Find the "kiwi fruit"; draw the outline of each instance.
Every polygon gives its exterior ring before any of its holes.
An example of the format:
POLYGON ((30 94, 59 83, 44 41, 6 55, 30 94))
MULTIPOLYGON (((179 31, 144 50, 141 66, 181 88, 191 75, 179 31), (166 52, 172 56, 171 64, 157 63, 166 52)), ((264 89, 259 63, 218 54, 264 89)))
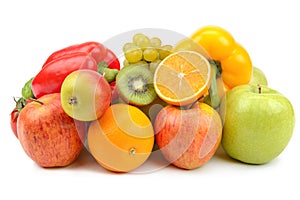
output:
POLYGON ((116 84, 118 92, 123 101, 132 105, 139 106, 144 106, 149 104, 155 100, 157 96, 153 84, 153 74, 148 68, 143 65, 129 65, 122 68, 119 72, 116 78, 116 84))

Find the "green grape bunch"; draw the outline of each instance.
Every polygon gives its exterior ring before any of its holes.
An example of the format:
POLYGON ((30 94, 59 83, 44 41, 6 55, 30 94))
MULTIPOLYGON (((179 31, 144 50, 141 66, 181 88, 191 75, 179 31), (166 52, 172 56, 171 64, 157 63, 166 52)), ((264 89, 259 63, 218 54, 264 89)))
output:
POLYGON ((132 38, 132 42, 125 43, 123 46, 123 50, 125 58, 123 65, 125 66, 134 64, 143 65, 147 66, 152 72, 154 72, 159 63, 172 52, 173 46, 171 45, 162 45, 162 42, 160 38, 156 37, 149 38, 149 37, 144 34, 140 33, 136 33, 132 38))

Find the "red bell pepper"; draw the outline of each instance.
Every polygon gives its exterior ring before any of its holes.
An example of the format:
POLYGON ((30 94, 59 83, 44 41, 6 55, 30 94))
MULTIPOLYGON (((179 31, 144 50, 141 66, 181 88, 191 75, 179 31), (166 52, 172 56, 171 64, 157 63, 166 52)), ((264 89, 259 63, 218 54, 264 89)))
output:
POLYGON ((109 49, 100 43, 92 41, 88 42, 87 42, 70 46, 67 47, 54 52, 48 58, 45 62, 43 66, 43 67, 53 60, 57 59, 62 56, 70 54, 77 52, 82 52, 86 53, 90 55, 96 60, 97 64, 98 64, 103 61, 107 64, 109 68, 114 68, 120 70, 120 64, 118 59, 114 53, 109 49))
POLYGON ((94 58, 89 54, 82 52, 76 52, 74 53, 70 53, 60 56, 60 57, 45 64, 41 70, 34 78, 31 85, 33 93, 36 98, 40 98, 42 95, 53 93, 60 92, 61 86, 63 82, 67 75, 76 70, 83 69, 89 69, 97 71, 97 64, 94 58))
POLYGON ((113 69, 121 70, 120 69, 120 63, 117 57, 111 50, 107 48, 106 51, 107 49, 107 53, 103 60, 108 66, 108 68, 113 69))

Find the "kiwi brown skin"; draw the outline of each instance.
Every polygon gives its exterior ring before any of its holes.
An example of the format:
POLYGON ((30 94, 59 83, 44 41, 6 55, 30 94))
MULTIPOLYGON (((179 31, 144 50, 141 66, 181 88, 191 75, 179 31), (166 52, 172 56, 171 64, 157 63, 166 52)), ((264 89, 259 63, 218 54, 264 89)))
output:
POLYGON ((116 78, 116 84, 119 95, 125 103, 137 106, 144 106, 148 105, 154 101, 157 96, 153 84, 153 73, 147 68, 143 65, 129 65, 122 68, 119 72, 116 78))

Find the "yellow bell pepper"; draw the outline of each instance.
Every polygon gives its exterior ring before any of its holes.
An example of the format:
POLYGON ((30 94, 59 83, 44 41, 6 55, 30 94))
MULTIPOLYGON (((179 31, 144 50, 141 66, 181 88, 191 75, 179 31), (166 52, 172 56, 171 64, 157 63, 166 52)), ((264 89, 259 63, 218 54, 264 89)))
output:
POLYGON ((210 57, 214 60, 220 62, 222 70, 221 75, 224 83, 226 87, 230 89, 238 85, 250 83, 249 82, 252 76, 252 63, 249 55, 245 49, 238 43, 234 39, 230 33, 220 27, 214 26, 205 26, 194 33, 191 37, 192 41, 193 40, 206 50, 210 57))

